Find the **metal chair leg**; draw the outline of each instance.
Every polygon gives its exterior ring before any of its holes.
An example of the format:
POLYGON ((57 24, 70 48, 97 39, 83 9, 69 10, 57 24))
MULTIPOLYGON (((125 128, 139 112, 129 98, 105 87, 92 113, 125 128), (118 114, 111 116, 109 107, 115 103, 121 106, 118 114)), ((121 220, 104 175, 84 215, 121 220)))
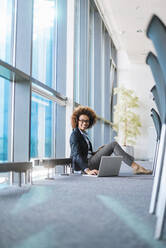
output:
POLYGON ((30 172, 26 171, 25 174, 25 184, 29 183, 28 182, 28 173, 30 172))
POLYGON ((19 185, 21 188, 22 180, 22 176, 20 171, 19 173, 19 185))
POLYGON ((10 173, 10 185, 13 185, 14 183, 14 172, 12 170, 10 173))
POLYGON ((30 169, 29 174, 29 180, 31 181, 29 181, 31 185, 33 184, 32 171, 32 169, 30 169))

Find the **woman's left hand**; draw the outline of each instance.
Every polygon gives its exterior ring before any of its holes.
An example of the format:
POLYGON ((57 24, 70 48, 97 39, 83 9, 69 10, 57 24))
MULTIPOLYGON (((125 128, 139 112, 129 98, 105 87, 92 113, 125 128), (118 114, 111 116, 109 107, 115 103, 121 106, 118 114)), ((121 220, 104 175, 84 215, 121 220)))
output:
POLYGON ((91 175, 98 175, 98 170, 95 169, 91 170, 90 169, 86 171, 86 174, 91 175))

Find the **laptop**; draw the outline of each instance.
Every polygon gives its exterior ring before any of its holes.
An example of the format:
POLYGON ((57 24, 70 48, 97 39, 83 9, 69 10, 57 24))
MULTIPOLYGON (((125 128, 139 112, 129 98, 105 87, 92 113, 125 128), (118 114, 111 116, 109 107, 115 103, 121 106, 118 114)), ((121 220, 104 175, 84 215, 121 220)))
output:
POLYGON ((97 176, 100 177, 105 177, 118 176, 119 174, 120 169, 122 160, 122 157, 120 156, 102 156, 101 161, 100 160, 99 172, 97 176))
POLYGON ((107 177, 118 176, 119 174, 120 169, 122 160, 122 156, 102 156, 101 159, 99 167, 99 171, 98 175, 93 175, 83 174, 83 176, 100 177, 107 177))

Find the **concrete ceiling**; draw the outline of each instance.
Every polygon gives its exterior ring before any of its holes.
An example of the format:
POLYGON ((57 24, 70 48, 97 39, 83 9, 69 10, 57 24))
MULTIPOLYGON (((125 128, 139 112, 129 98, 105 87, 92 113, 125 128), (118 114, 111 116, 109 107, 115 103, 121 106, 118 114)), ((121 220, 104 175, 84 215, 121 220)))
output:
POLYGON ((155 52, 152 43, 146 36, 146 32, 147 26, 153 14, 158 15, 161 20, 166 24, 166 0, 95 0, 96 3, 103 17, 105 23, 111 35, 117 49, 120 50, 124 50, 127 52, 129 59, 132 63, 144 63, 148 52, 151 51, 155 52))

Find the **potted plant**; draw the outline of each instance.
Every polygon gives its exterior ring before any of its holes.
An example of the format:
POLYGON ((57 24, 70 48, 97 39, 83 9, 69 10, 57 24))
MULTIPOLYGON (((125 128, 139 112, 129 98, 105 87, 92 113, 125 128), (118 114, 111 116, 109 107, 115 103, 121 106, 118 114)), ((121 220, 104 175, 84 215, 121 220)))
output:
POLYGON ((114 89, 114 95, 117 95, 117 103, 114 107, 114 114, 113 129, 117 132, 117 136, 115 138, 123 147, 129 154, 134 155, 134 151, 132 146, 130 146, 135 144, 135 139, 140 133, 141 122, 140 121, 139 115, 134 112, 134 109, 139 107, 138 101, 138 97, 136 96, 135 95, 134 91, 123 87, 123 86, 114 89))

